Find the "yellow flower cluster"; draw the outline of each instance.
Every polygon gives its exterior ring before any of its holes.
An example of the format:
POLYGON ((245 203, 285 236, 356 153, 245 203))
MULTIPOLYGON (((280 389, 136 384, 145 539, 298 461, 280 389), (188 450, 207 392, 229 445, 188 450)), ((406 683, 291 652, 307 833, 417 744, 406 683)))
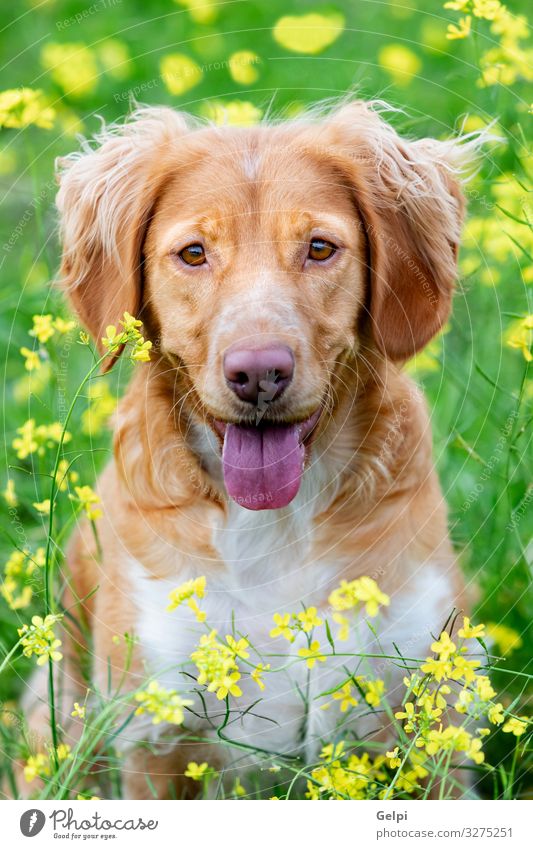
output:
POLYGON ((273 615, 273 619, 275 627, 270 631, 270 638, 283 637, 290 642, 294 641, 296 633, 302 631, 308 635, 314 628, 323 624, 323 620, 318 616, 316 607, 312 606, 298 613, 287 613, 281 614, 277 613, 273 615))
MULTIPOLYGON (((24 767, 23 772, 26 783, 30 783, 37 778, 43 779, 50 776, 52 771, 53 751, 48 756, 44 753, 40 752, 35 755, 29 757, 24 767)), ((72 757, 71 748, 68 744, 62 743, 57 746, 55 753, 58 764, 72 757)))
POLYGON ((188 607, 193 611, 198 622, 204 622, 206 617, 206 613, 199 609, 196 599, 200 599, 204 598, 206 585, 206 580, 205 576, 201 576, 195 579, 190 579, 171 591, 169 595, 169 604, 167 607, 167 611, 171 612, 177 609, 182 603, 187 602, 188 607))
MULTIPOLYGON (((75 320, 66 320, 61 317, 54 317, 50 314, 33 316, 33 326, 29 333, 29 335, 37 339, 43 345, 47 343, 56 333, 63 334, 69 333, 76 325, 75 320)), ((42 363, 39 351, 31 350, 24 346, 19 349, 25 360, 25 369, 31 372, 42 367, 42 363)))
POLYGON ((85 514, 90 521, 94 521, 102 516, 103 514, 102 510, 98 506, 101 502, 100 497, 94 492, 90 486, 86 485, 82 486, 74 486, 75 494, 70 494, 69 498, 73 501, 78 503, 85 514))
POLYGON ((520 350, 526 362, 533 362, 532 348, 533 344, 533 314, 529 314, 523 318, 513 323, 507 335, 507 346, 520 350))
POLYGON ((184 775, 189 778, 195 781, 202 781, 211 777, 215 774, 214 770, 205 762, 199 764, 195 762, 188 762, 184 775))
POLYGON ((205 104, 202 111, 206 118, 218 125, 252 126, 258 123, 262 116, 262 110, 250 102, 238 100, 226 101, 221 101, 211 100, 205 104))
POLYGON ((123 319, 119 321, 123 328, 120 332, 113 324, 106 327, 106 336, 102 338, 102 342, 105 348, 107 348, 110 354, 116 354, 124 345, 131 344, 130 358, 132 362, 146 362, 150 360, 150 351, 152 347, 152 341, 146 341, 137 328, 142 327, 142 322, 131 316, 128 312, 124 312, 123 319))
POLYGON ((374 617, 378 614, 380 606, 388 606, 390 603, 390 598, 380 590, 376 582, 370 577, 364 576, 349 582, 342 579, 340 586, 331 593, 329 597, 329 603, 334 611, 340 612, 357 608, 361 604, 365 604, 366 611, 369 616, 374 617))
POLYGON ((18 631, 20 642, 23 648, 23 653, 26 657, 37 656, 37 665, 43 665, 49 659, 54 661, 58 661, 62 659, 62 655, 58 650, 61 645, 61 641, 55 637, 54 627, 57 622, 61 620, 62 615, 49 615, 44 618, 37 616, 32 617, 31 625, 24 624, 18 631))
POLYGON ((0 593, 12 610, 17 610, 27 607, 31 602, 33 595, 33 587, 27 582, 34 575, 35 571, 43 567, 45 563, 45 549, 39 546, 34 554, 27 548, 13 552, 6 563, 4 569, 4 578, 0 586, 0 593))
MULTIPOLYGON (((35 452, 40 456, 44 455, 46 449, 61 441, 62 427, 61 423, 57 422, 47 425, 36 425, 35 419, 30 419, 15 431, 20 435, 13 440, 12 445, 16 452, 16 456, 20 459, 24 459, 35 452)), ((66 431, 63 440, 64 443, 69 442, 71 438, 71 434, 66 431)))
POLYGON ((214 21, 218 13, 217 3, 216 0, 176 0, 180 5, 186 7, 192 20, 198 23, 202 23, 206 24, 214 21))
MULTIPOLYGON (((334 744, 328 744, 322 750, 320 758, 324 763, 312 771, 311 778, 307 783, 307 798, 312 800, 325 799, 340 800, 344 799, 359 800, 385 797, 389 776, 388 769, 394 769, 401 765, 397 747, 394 751, 373 758, 366 752, 361 755, 345 750, 345 741, 334 744)), ((412 752, 402 771, 396 778, 397 790, 410 794, 420 787, 420 781, 428 775, 428 771, 422 766, 422 759, 419 753, 412 752)))
POLYGON ((524 48, 521 43, 530 36, 527 20, 524 15, 514 15, 500 0, 449 0, 443 7, 465 15, 459 19, 458 24, 448 24, 447 36, 449 40, 465 39, 471 35, 473 17, 490 22, 490 33, 499 40, 498 45, 482 54, 480 62, 482 73, 479 85, 483 87, 498 84, 510 86, 519 78, 533 80, 532 52, 524 48))
POLYGON ((53 127, 56 114, 54 109, 48 105, 43 95, 42 91, 29 88, 20 88, 0 92, 0 127, 13 128, 24 128, 30 125, 34 125, 42 128, 49 129, 53 127))
POLYGON ((76 42, 59 44, 54 42, 50 42, 44 46, 41 52, 41 62, 44 68, 50 72, 52 78, 63 90, 67 95, 75 97, 82 97, 92 92, 96 88, 98 77, 98 68, 94 52, 84 44, 76 42))
POLYGON ((151 681, 146 689, 135 693, 135 699, 139 704, 134 715, 152 714, 152 723, 156 725, 162 722, 178 725, 183 724, 185 716, 183 709, 192 705, 193 701, 181 698, 175 690, 169 690, 163 687, 156 681, 151 681))
MULTIPOLYGON (((358 706, 359 702, 354 695, 354 689, 352 681, 355 683, 358 693, 364 696, 366 702, 371 706, 377 708, 380 704, 385 691, 384 681, 381 679, 368 679, 364 676, 357 676, 343 683, 333 694, 333 699, 340 702, 340 711, 343 713, 347 712, 349 708, 358 706)), ((322 706, 324 710, 330 707, 332 703, 327 703, 322 706)))
POLYGON ((286 49, 298 53, 310 55, 315 55, 320 53, 333 43, 344 31, 345 23, 343 15, 333 11, 327 14, 313 12, 298 16, 284 16, 278 20, 273 30, 273 37, 276 42, 286 49))
MULTIPOLYGON (((408 734, 416 733, 415 745, 431 757, 441 752, 460 752, 477 764, 483 763, 482 738, 491 733, 489 729, 481 727, 471 733, 462 726, 441 723, 443 712, 448 706, 447 698, 451 692, 451 683, 458 683, 460 688, 454 707, 459 714, 465 714, 475 720, 486 717, 492 725, 501 725, 506 717, 502 704, 492 701, 496 695, 488 676, 475 672, 481 664, 476 660, 468 660, 465 656, 468 650, 463 641, 485 637, 484 625, 473 626, 468 617, 464 617, 462 626, 458 632, 461 643, 457 645, 447 632, 442 632, 439 638, 431 644, 432 655, 419 667, 424 676, 414 674, 403 680, 408 691, 407 698, 402 710, 395 713, 395 717, 403 721, 403 729, 408 734)), ((525 732, 528 724, 527 719, 511 717, 502 730, 520 735, 525 732)))
POLYGON ((67 460, 64 459, 59 462, 56 477, 56 484, 58 491, 65 492, 68 488, 68 483, 76 483, 79 479, 78 473, 72 470, 71 465, 67 460))
POLYGON ((492 639, 504 656, 506 656, 523 645, 523 641, 520 635, 513 629, 502 624, 490 623, 486 627, 487 636, 492 639))
POLYGON ((191 659, 195 664, 199 673, 197 681, 201 685, 207 685, 207 691, 216 693, 217 699, 221 700, 230 695, 237 697, 242 696, 242 691, 238 685, 241 675, 240 670, 236 662, 236 657, 248 657, 246 650, 249 644, 244 638, 236 642, 230 635, 226 637, 226 644, 217 639, 217 631, 213 630, 208 634, 204 634, 201 638, 199 645, 191 655, 191 659))

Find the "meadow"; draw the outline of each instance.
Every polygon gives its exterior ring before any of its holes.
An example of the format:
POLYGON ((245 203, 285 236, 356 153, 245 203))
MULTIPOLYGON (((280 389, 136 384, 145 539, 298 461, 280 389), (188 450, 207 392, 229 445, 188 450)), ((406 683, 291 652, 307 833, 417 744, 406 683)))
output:
MULTIPOLYGON (((525 0, 502 4, 496 0, 372 0, 211 2, 207 0, 96 0, 24 0, 0 32, 0 181, 3 209, 0 240, 3 449, 0 539, 0 789, 8 795, 68 799, 121 794, 120 754, 114 745, 120 724, 137 713, 187 734, 187 700, 151 680, 135 692, 98 692, 88 675, 88 702, 72 706, 72 714, 84 727, 79 743, 71 746, 54 718, 54 687, 50 686, 50 741, 34 740, 17 701, 34 666, 61 664, 60 629, 71 613, 62 608, 60 575, 67 540, 81 515, 98 531, 99 503, 92 486, 111 453, 109 421, 132 369, 141 368, 150 351, 131 321, 123 329, 131 356, 103 378, 98 375, 97 355, 53 284, 60 258, 56 228, 54 159, 78 147, 78 136, 95 134, 102 122, 122 119, 134 102, 169 105, 219 123, 253 124, 265 116, 294 116, 307 105, 353 92, 365 99, 383 99, 397 110, 390 119, 405 135, 442 137, 485 129, 486 138, 478 170, 465 188, 468 209, 453 316, 443 333, 407 367, 426 393, 431 410, 435 460, 449 508, 451 535, 474 602, 474 615, 453 647, 439 633, 428 637, 428 658, 395 660, 406 668, 405 706, 397 714, 387 702, 385 685, 347 662, 347 677, 322 699, 340 703, 343 716, 386 711, 398 734, 393 750, 342 736, 326 742, 316 764, 258 752, 262 769, 224 784, 210 764, 190 762, 187 769, 200 794, 237 798, 423 798, 437 785, 443 799, 458 794, 451 767, 465 756, 478 793, 487 798, 531 798, 531 571, 533 564, 533 374, 533 162, 527 139, 531 137, 533 69, 525 0), (445 703, 458 706, 459 720, 452 734, 440 730, 439 717, 445 703), (478 665, 465 672, 461 646, 473 646, 478 665)), ((226 707, 226 719, 217 729, 219 745, 231 745, 224 731, 231 711, 239 711, 238 679, 255 675, 258 702, 276 668, 275 657, 258 657, 238 630, 230 641, 209 635, 193 662, 199 693, 210 688, 226 707), (215 659, 224 673, 212 672, 215 659)), ((343 616, 375 618, 385 601, 375 585, 356 585, 332 598, 327 645, 314 646, 312 608, 272 623, 282 640, 304 630, 309 651, 294 660, 311 668, 341 646, 338 625, 343 616)), ((177 587, 173 603, 200 612, 204 585, 177 587)))

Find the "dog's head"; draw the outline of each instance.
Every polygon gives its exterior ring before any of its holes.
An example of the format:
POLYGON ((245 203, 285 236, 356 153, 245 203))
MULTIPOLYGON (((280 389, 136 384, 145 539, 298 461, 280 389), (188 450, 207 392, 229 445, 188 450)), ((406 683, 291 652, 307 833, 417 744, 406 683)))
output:
POLYGON ((457 142, 405 141, 371 107, 356 101, 320 118, 249 128, 194 126, 182 115, 167 109, 142 109, 125 125, 106 132, 94 147, 63 160, 58 205, 62 216, 63 280, 83 323, 99 342, 108 324, 116 324, 126 310, 142 319, 158 353, 185 374, 194 409, 221 438, 226 489, 237 501, 253 509, 286 505, 298 491, 306 452, 331 393, 332 380, 343 363, 370 349, 386 360, 405 360, 422 348, 442 326, 449 315, 463 207, 456 176, 461 149, 457 142))

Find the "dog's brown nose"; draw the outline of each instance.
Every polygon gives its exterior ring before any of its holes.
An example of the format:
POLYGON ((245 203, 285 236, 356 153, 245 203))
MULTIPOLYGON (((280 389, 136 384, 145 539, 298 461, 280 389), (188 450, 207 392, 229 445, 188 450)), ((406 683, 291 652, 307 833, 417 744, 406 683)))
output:
POLYGON ((223 366, 224 374, 227 384, 241 400, 256 404, 260 401, 268 402, 278 398, 290 383, 292 379, 294 370, 294 357, 290 348, 281 345, 258 349, 249 349, 233 346, 225 353, 223 366))

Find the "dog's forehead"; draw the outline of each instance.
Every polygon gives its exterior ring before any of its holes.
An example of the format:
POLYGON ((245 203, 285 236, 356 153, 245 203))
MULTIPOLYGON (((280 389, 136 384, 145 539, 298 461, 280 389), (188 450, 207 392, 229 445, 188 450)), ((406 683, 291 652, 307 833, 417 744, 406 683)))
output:
POLYGON ((293 212, 297 209, 318 211, 322 209, 351 214, 349 194, 345 186, 341 186, 334 165, 334 161, 316 141, 313 134, 300 133, 292 135, 281 128, 252 128, 235 130, 231 128, 210 128, 190 135, 183 150, 178 152, 176 161, 171 169, 159 210, 161 216, 180 215, 182 210, 190 218, 216 211, 218 219, 243 215, 243 211, 293 212))

